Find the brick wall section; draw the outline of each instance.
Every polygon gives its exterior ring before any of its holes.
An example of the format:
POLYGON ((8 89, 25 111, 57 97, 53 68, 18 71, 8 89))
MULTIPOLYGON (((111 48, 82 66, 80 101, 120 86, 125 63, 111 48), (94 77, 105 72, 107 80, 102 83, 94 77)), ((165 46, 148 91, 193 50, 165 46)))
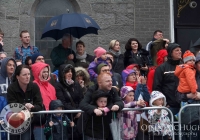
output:
POLYGON ((98 36, 93 36, 94 40, 99 40, 96 42, 92 42, 92 46, 89 41, 87 40, 92 38, 89 34, 90 37, 84 37, 80 40, 84 40, 89 49, 88 50, 89 53, 93 54, 93 50, 98 46, 102 46, 106 49, 108 49, 110 41, 114 39, 116 39, 120 41, 122 49, 123 49, 125 44, 127 40, 130 36, 134 36, 134 31, 133 33, 134 25, 134 0, 90 0, 90 4, 92 11, 91 15, 94 20, 98 23, 101 29, 98 36))
MULTIPOLYGON (((101 46, 108 49, 109 43, 112 39, 116 39, 120 41, 122 50, 124 50, 125 44, 129 38, 134 37, 140 40, 143 46, 152 39, 152 33, 157 29, 161 29, 164 33, 164 37, 169 38, 169 0, 69 0, 70 2, 79 4, 74 7, 76 11, 87 14, 93 18, 98 23, 101 28, 98 35, 87 35, 81 38, 85 43, 87 48, 87 52, 93 55, 93 51, 97 46, 101 46)), ((16 1, 0 0, 0 27, 5 33, 4 43, 5 45, 5 50, 9 55, 13 54, 14 48, 21 44, 19 38, 19 34, 22 29, 26 29, 30 31, 31 37, 31 44, 36 44, 34 43, 36 33, 35 32, 34 12, 37 7, 37 3, 39 3, 43 0, 14 0, 16 1)), ((49 50, 45 57, 48 58, 49 50)), ((43 42, 42 47, 44 44, 49 45, 43 42)), ((38 46, 39 48, 42 46, 38 46)))
POLYGON ((135 0, 135 36, 142 44, 144 48, 148 42, 152 39, 153 33, 154 31, 158 29, 163 31, 164 32, 164 36, 165 38, 169 38, 169 23, 170 13, 169 0, 135 0))

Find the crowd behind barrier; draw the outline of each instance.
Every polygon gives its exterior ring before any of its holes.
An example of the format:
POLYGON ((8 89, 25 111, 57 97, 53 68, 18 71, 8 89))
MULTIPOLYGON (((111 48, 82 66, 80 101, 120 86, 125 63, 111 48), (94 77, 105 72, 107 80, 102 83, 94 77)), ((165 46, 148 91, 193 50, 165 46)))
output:
MULTIPOLYGON (((168 112, 169 112, 171 124, 174 124, 174 117, 172 113, 168 108, 164 107, 146 107, 142 108, 125 108, 120 112, 127 111, 146 111, 156 109, 163 109, 167 111, 168 112)), ((32 115, 37 114, 47 114, 62 113, 82 113, 85 111, 79 110, 56 110, 54 111, 43 111, 35 112, 31 112, 32 115)), ((172 126, 172 134, 173 134, 174 134, 174 130, 172 126)), ((172 140, 176 139, 174 137, 174 135, 173 135, 172 136, 172 140)), ((145 129, 149 126, 144 126, 143 129, 145 129)), ((9 133, 8 135, 8 139, 6 140, 10 140, 9 137, 9 133)), ((120 123, 118 123, 119 126, 118 127, 120 128, 120 123)), ((1 132, 4 132, 4 130, 1 130, 1 132)), ((119 135, 119 137, 121 133, 120 131, 119 135)), ((73 134, 73 130, 72 128, 72 132, 73 134)), ((84 131, 82 134, 84 135, 84 131)), ((185 107, 186 106, 182 107, 185 108, 185 107)), ((38 119, 40 118, 41 120, 40 116, 38 119)), ((180 123, 179 124, 181 127, 180 123)), ((32 130, 27 130, 30 131, 32 130)), ((179 133, 181 133, 180 131, 179 133)), ((1 140, 1 136, 0 139, 1 140)), ((84 138, 82 139, 84 140, 84 138)))
MULTIPOLYGON (((171 122, 172 124, 176 124, 177 122, 178 126, 178 130, 179 140, 182 140, 182 136, 185 135, 192 134, 190 135, 194 134, 196 135, 194 131, 193 133, 193 128, 190 126, 191 127, 186 129, 191 129, 192 132, 187 132, 186 134, 184 131, 183 133, 181 128, 186 126, 182 126, 186 124, 187 124, 187 123, 187 122, 183 122, 182 123, 183 119, 187 119, 186 118, 182 118, 181 115, 178 116, 178 121, 176 122, 175 123, 173 115, 172 113, 168 108, 164 107, 146 107, 142 108, 125 108, 121 111, 137 111, 135 110, 145 111, 153 109, 164 109, 168 111, 171 117, 170 116, 171 122)), ((61 113, 83 113, 83 111, 81 110, 61 110, 59 111, 45 111, 33 112, 30 114, 44 114, 61 113)), ((186 108, 195 107, 200 107, 200 104, 189 104, 184 106, 180 109, 179 114, 182 114, 181 112, 184 112, 186 108)), ((195 117, 190 115, 192 114, 190 114, 186 113, 187 117, 188 120, 193 119, 190 117, 195 117)), ((176 139, 173 137, 177 134, 173 135, 172 136, 172 140, 176 139)), ((198 129, 200 128, 200 126, 197 128, 196 125, 194 129, 198 129)), ((6 131, 1 129, 0 132, 5 132, 6 131)), ((8 139, 6 140, 9 140, 9 133, 7 134, 8 138, 7 136, 8 139)), ((177 128, 175 128, 172 131, 173 134, 175 129, 177 130, 177 128)), ((0 136, 0 140, 1 140, 1 138, 0 136)), ((200 108, 199 111, 200 113, 200 108)), ((188 121, 188 123, 188 125, 189 123, 188 121)), ((1 133, 0 134, 1 137, 1 133)))
MULTIPOLYGON (((1 65, 0 74, 0 85, 2 86, 0 96, 3 100, 0 103, 5 103, 0 106, 0 110, 8 103, 19 103, 23 104, 31 111, 34 116, 32 125, 27 132, 31 132, 34 128, 34 137, 44 135, 44 123, 49 124, 46 116, 43 124, 41 118, 42 114, 63 113, 67 113, 66 118, 67 124, 72 122, 76 125, 83 111, 92 118, 91 125, 88 123, 89 127, 97 124, 98 131, 91 128, 86 129, 87 131, 95 131, 99 135, 89 133, 85 133, 90 139, 95 138, 99 140, 100 130, 103 132, 103 139, 110 139, 110 132, 106 134, 104 128, 108 128, 111 120, 112 112, 107 115, 108 111, 118 111, 119 125, 127 140, 138 140, 137 138, 145 140, 145 138, 141 138, 137 129, 141 129, 141 123, 137 121, 135 116, 141 114, 140 112, 145 112, 148 116, 146 116, 147 122, 155 125, 147 125, 150 132, 146 134, 150 139, 156 135, 156 139, 176 139, 188 140, 188 138, 184 139, 181 135, 188 135, 193 129, 185 130, 184 126, 200 126, 199 116, 200 92, 200 75, 200 53, 195 57, 196 52, 185 51, 182 59, 181 45, 174 43, 170 43, 169 39, 164 39, 162 31, 156 30, 153 35, 153 39, 147 46, 145 50, 136 38, 131 38, 126 42, 124 55, 120 50, 120 42, 117 40, 111 40, 108 51, 102 47, 97 47, 94 51, 95 56, 90 57, 86 52, 84 43, 80 40, 76 45, 76 54, 70 47, 72 44, 72 36, 68 34, 63 35, 61 44, 53 49, 50 56, 54 66, 54 74, 51 74, 50 66, 46 64, 44 56, 40 54, 38 48, 30 45, 30 34, 25 30, 19 34, 23 45, 16 47, 14 55, 14 59, 9 57, 2 59, 0 53, 0 61, 1 65), (64 105, 49 109, 50 102, 57 99, 64 105), (184 71, 186 66, 192 73, 186 76, 183 71, 181 76, 175 75, 178 70, 184 71), (97 99, 102 97, 107 101, 105 106, 97 103, 97 99), (11 90, 15 87, 21 88, 27 97, 20 97, 22 92, 17 90, 11 90), (182 106, 189 103, 196 108, 192 110, 182 106), (93 116, 93 112, 98 116, 104 114, 105 119, 97 118, 93 116), (25 73, 28 78, 27 82, 22 78, 25 73), (165 129, 174 131, 170 135, 165 129), (174 117, 179 121, 175 126, 174 117), (85 70, 76 69, 79 65, 85 70), (30 90, 28 89, 29 85, 35 86, 30 90), (151 132, 151 126, 153 130, 160 129, 155 132, 151 132), (56 108, 61 108, 67 110, 60 111, 56 108), (129 115, 122 111, 132 112, 129 115), (103 95, 99 96, 101 90, 103 91, 103 95), (32 93, 37 93, 33 98, 32 93), (102 78, 105 73, 109 74, 102 78), (93 68, 92 62, 96 65, 93 68), (20 65, 25 62, 26 65, 20 65), (194 120, 199 122, 195 124, 194 120), (187 87, 184 85, 192 85, 187 87), (46 111, 38 111, 40 110, 48 110, 46 111), (55 111, 47 111, 49 110, 57 110, 55 111), (188 68, 187 65, 192 65, 188 68), (40 116, 35 119, 37 115, 40 116), (180 106, 182 107, 179 112, 180 106)), ((0 30, 0 44, 3 48, 3 38, 4 34, 0 30)), ((8 135, 8 140, 16 140, 16 136, 8 135)), ((30 137, 30 134, 23 134, 24 140, 30 137)), ((63 116, 59 115, 55 118, 60 122, 63 116)), ((72 135, 73 140, 73 129, 66 134, 72 135)), ((54 139, 60 139, 58 135, 54 139)), ((51 124, 49 128, 55 124, 51 124)), ((125 137, 121 136, 122 140, 125 137)))

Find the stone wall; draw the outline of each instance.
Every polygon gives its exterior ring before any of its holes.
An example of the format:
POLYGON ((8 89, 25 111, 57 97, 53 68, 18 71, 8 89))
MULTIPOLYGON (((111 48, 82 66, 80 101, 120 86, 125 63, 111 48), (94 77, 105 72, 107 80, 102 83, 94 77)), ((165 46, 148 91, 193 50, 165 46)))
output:
MULTIPOLYGON (((107 49, 111 40, 116 39, 120 41, 122 50, 124 50, 124 46, 128 39, 132 37, 138 38, 144 47, 151 39, 153 32, 158 29, 163 30, 165 38, 169 38, 169 1, 165 0, 67 0, 71 4, 75 12, 79 12, 87 14, 93 18, 97 22, 101 28, 98 35, 87 35, 81 38, 85 43, 87 48, 87 52, 93 54, 94 47, 101 46, 107 49)), ((24 29, 29 30, 31 35, 31 44, 35 44, 35 35, 37 35, 37 31, 35 29, 35 21, 36 11, 41 2, 43 2, 46 0, 0 0, 0 28, 5 32, 4 45, 5 43, 4 49, 9 55, 13 54, 14 48, 20 45, 19 33, 24 29)), ((38 46, 45 54, 45 58, 49 58, 50 51, 47 51, 46 48, 40 48, 46 45, 38 46)), ((55 0, 56 4, 60 0, 55 0)), ((55 5, 51 5, 52 7, 55 5)))

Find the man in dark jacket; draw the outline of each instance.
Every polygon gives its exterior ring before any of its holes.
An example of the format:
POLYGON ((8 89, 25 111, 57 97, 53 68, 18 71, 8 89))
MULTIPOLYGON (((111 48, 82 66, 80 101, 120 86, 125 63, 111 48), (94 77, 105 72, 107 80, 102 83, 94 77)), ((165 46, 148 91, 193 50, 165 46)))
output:
MULTIPOLYGON (((118 93, 115 88, 112 88, 112 79, 110 74, 106 73, 101 73, 103 74, 98 75, 97 82, 98 80, 98 84, 96 84, 89 88, 85 95, 84 99, 81 101, 80 105, 80 109, 84 111, 89 115, 97 114, 95 115, 97 116, 101 116, 103 115, 103 111, 99 109, 95 106, 91 104, 92 98, 93 93, 99 89, 99 90, 103 90, 105 92, 109 93, 111 97, 111 102, 114 104, 112 105, 107 106, 110 111, 120 111, 122 110, 124 106, 122 101, 118 94, 118 93)), ((105 128, 103 129, 108 129, 109 132, 110 130, 110 128, 105 128)), ((111 116, 110 120, 111 122, 111 118, 112 118, 111 116)))
POLYGON ((153 39, 149 42, 148 43, 146 46, 146 50, 149 51, 150 51, 151 47, 152 47, 152 43, 156 40, 164 38, 163 37, 163 32, 161 30, 158 30, 154 31, 153 35, 153 39))
POLYGON ((63 64, 67 61, 73 61, 75 64, 76 60, 76 56, 74 51, 70 48, 72 44, 73 40, 73 37, 71 35, 67 34, 65 34, 62 39, 62 44, 60 44, 51 51, 50 57, 54 66, 55 66, 53 70, 54 71, 60 68, 58 67, 63 64))
POLYGON ((174 75, 175 67, 181 63, 181 46, 175 43, 170 43, 167 49, 168 55, 168 60, 158 67, 156 68, 155 73, 153 84, 153 90, 156 90, 162 92, 166 97, 167 102, 167 106, 172 112, 174 114, 178 113, 180 106, 178 102, 176 102, 175 94, 176 94, 177 87, 179 82, 178 78, 174 75))

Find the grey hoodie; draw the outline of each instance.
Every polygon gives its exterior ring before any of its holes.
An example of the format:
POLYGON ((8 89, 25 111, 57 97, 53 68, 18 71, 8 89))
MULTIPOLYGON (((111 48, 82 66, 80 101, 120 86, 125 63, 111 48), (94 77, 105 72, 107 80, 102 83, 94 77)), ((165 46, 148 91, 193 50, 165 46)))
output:
POLYGON ((8 87, 11 83, 12 78, 10 79, 8 78, 7 69, 7 64, 9 60, 13 60, 13 61, 15 64, 15 69, 16 67, 16 63, 14 59, 12 58, 7 57, 3 59, 1 63, 0 76, 0 96, 2 96, 6 98, 7 90, 8 87))

